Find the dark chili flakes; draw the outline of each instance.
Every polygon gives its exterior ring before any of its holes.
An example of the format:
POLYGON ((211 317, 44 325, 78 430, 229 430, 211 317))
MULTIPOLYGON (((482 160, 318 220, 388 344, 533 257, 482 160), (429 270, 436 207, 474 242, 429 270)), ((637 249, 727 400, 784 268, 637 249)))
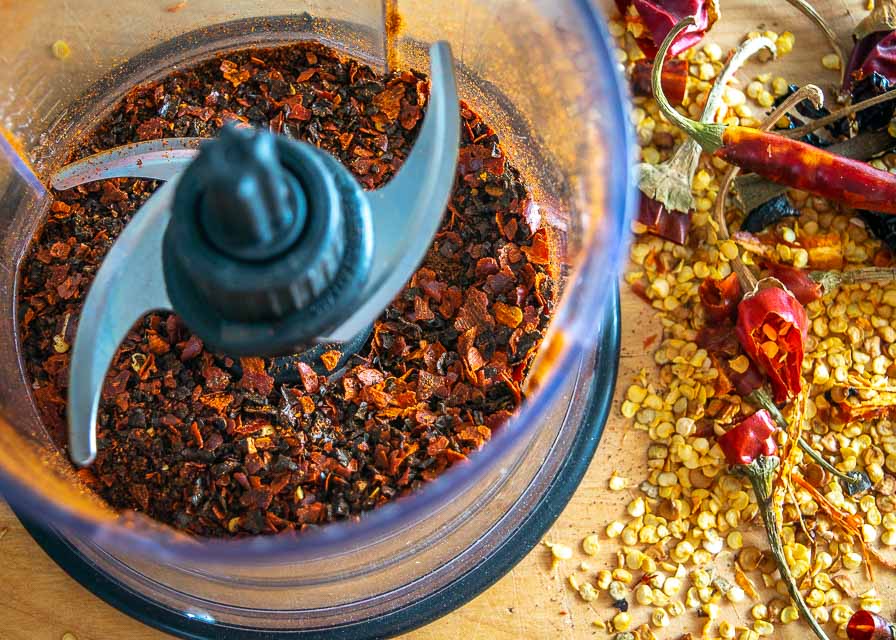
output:
MULTIPOLYGON (((370 340, 345 371, 328 379, 300 362, 296 384, 280 384, 271 375, 270 362, 259 358, 233 359, 211 351, 172 314, 146 316, 127 337, 116 356, 104 386, 99 420, 97 461, 80 475, 116 509, 136 509, 187 532, 210 536, 272 533, 354 516, 417 488, 483 445, 521 403, 520 382, 547 325, 553 302, 545 232, 530 233, 525 214, 530 202, 519 173, 507 163, 495 132, 464 106, 458 181, 445 220, 421 269, 375 325, 370 340)), ((212 136, 229 120, 310 141, 336 155, 368 189, 383 185, 398 169, 413 143, 428 95, 428 83, 407 71, 380 78, 369 68, 312 44, 277 49, 236 52, 133 90, 101 124, 74 157, 133 141, 161 137, 212 136)), ((22 269, 20 313, 24 356, 41 416, 58 444, 65 448, 65 400, 70 350, 84 294, 115 237, 157 185, 151 181, 123 179, 88 184, 60 194, 22 269)))

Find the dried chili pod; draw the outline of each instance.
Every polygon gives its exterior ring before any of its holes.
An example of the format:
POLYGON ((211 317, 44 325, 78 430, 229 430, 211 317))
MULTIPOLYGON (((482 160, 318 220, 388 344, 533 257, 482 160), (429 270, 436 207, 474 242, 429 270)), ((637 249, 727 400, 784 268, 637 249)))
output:
MULTIPOLYGON (((865 163, 827 152, 802 142, 749 127, 698 122, 684 116, 672 107, 661 93, 659 67, 655 66, 653 81, 654 92, 661 111, 670 121, 698 142, 705 151, 739 168, 754 172, 779 184, 798 189, 854 207, 896 214, 896 176, 865 163)), ((694 21, 690 16, 675 27, 663 43, 658 58, 662 60, 672 40, 694 21)))
POLYGON ((886 619, 880 615, 866 610, 858 610, 850 619, 847 624, 846 629, 847 636, 849 640, 896 640, 896 625, 886 619))
POLYGON ((716 279, 708 277, 702 282, 698 290, 701 301, 709 317, 714 321, 719 322, 733 316, 742 297, 743 293, 736 273, 732 272, 725 279, 716 279))
POLYGON ((808 317, 805 309, 793 294, 771 277, 759 282, 755 290, 745 295, 738 307, 737 336, 746 353, 770 379, 776 402, 783 402, 802 391, 802 367, 805 340, 808 334, 808 317))
MULTIPOLYGON (((855 113, 856 124, 859 132, 884 130, 888 127, 896 112, 896 103, 889 101, 855 113)), ((874 70, 855 82, 852 89, 852 99, 854 103, 860 103, 888 92, 893 88, 893 81, 874 70)), ((896 41, 894 41, 894 56, 896 56, 896 41)))
POLYGON ((753 233, 757 233, 763 230, 767 227, 789 217, 799 217, 800 213, 791 204, 789 198, 785 195, 779 195, 767 201, 750 211, 741 224, 741 230, 753 233))
POLYGON ((801 304, 805 305, 822 297, 824 291, 821 285, 810 277, 809 273, 796 267, 775 262, 769 261, 763 264, 768 270, 770 275, 781 282, 797 299, 801 304))
POLYGON ((829 640, 805 602, 787 563, 777 519, 773 508, 772 485, 780 463, 775 435, 777 428, 769 413, 761 409, 718 438, 718 443, 734 473, 744 475, 750 480, 766 531, 770 549, 776 561, 780 575, 794 604, 817 636, 823 640, 829 640))
POLYGON ((685 243, 690 225, 691 219, 689 214, 671 210, 660 202, 642 194, 637 215, 637 221, 646 227, 647 232, 680 245, 685 243))
POLYGON ((719 17, 719 9, 717 0, 616 0, 617 7, 627 23, 641 23, 644 30, 644 35, 635 39, 646 56, 651 60, 655 58, 660 44, 674 26, 684 18, 690 16, 694 18, 694 23, 688 30, 677 35, 670 48, 671 55, 676 56, 698 43, 719 17))

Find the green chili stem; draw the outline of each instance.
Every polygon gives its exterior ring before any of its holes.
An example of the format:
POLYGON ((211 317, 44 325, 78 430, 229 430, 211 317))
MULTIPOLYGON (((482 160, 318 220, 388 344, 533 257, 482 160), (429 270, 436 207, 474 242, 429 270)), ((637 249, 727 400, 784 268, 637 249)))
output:
POLYGON ((788 565, 772 504, 772 485, 780 460, 774 456, 767 457, 761 455, 748 465, 740 465, 734 470, 747 476, 753 488, 766 531, 770 549, 777 562, 779 573, 786 585, 791 598, 801 615, 807 622, 815 634, 822 640, 829 640, 827 636, 805 602, 788 565))
POLYGON ((688 16, 676 25, 667 35, 660 46, 654 62, 652 73, 652 89, 654 97, 663 115, 673 124, 682 130, 695 140, 706 152, 713 153, 724 145, 722 137, 726 127, 718 124, 695 121, 682 115, 671 105, 663 92, 661 78, 663 64, 668 52, 669 48, 676 37, 688 27, 696 23, 693 16, 688 16))
POLYGON ((838 287, 845 284, 874 283, 886 283, 896 281, 896 268, 875 268, 872 267, 847 271, 813 271, 808 275, 812 280, 821 284, 825 293, 829 293, 838 287))

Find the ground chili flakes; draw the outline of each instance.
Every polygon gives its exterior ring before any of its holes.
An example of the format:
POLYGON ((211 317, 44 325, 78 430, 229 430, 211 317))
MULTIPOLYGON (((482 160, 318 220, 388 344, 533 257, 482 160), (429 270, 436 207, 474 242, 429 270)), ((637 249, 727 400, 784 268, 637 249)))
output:
MULTIPOLYGON (((99 413, 97 461, 80 476, 116 509, 137 509, 193 535, 220 536, 272 533, 354 516, 414 490, 483 445, 520 404, 519 382, 544 334, 554 302, 545 232, 532 233, 524 215, 530 200, 518 171, 506 161, 497 136, 476 114, 463 105, 459 174, 446 219, 423 265, 374 326, 370 341, 337 377, 318 376, 308 364, 297 363, 297 383, 279 383, 270 374, 271 361, 255 358, 234 359, 212 352, 173 315, 147 315, 126 337, 110 368, 99 413)), ((406 72, 381 77, 365 66, 315 45, 304 44, 277 49, 234 52, 130 91, 97 128, 73 157, 138 140, 166 136, 213 136, 225 121, 234 120, 308 141, 336 155, 369 190, 384 184, 400 167, 414 141, 429 91, 423 77, 406 72)), ((60 447, 65 448, 65 409, 69 354, 53 349, 61 340, 71 345, 84 295, 109 247, 138 207, 153 193, 156 182, 117 178, 61 192, 22 266, 20 308, 23 354, 43 421, 60 447)))

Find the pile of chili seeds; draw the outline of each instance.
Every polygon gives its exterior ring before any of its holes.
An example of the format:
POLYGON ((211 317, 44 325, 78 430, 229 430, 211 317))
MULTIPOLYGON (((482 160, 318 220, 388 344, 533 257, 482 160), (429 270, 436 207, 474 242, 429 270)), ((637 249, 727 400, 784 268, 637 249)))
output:
MULTIPOLYGON (((608 487, 631 494, 626 518, 607 523, 602 532, 581 540, 583 562, 569 571, 575 552, 564 544, 548 544, 559 569, 593 611, 605 611, 593 623, 621 640, 670 637, 668 626, 708 638, 755 640, 762 636, 779 636, 778 625, 800 623, 766 545, 753 494, 746 480, 731 475, 715 439, 740 411, 738 395, 715 396, 718 374, 707 351, 697 346, 698 333, 707 323, 697 290, 704 278, 722 278, 731 273, 730 261, 739 254, 751 265, 751 256, 733 240, 721 242, 711 213, 726 163, 704 155, 693 183, 696 205, 685 247, 646 234, 637 222, 625 283, 655 309, 663 331, 653 353, 656 369, 643 369, 626 387, 620 413, 649 436, 646 477, 634 479, 612 474, 608 487), (616 550, 616 566, 596 568, 593 558, 603 543, 616 550)), ((863 540, 888 564, 896 541, 896 429, 887 417, 843 423, 832 413, 832 393, 858 387, 864 400, 896 392, 896 284, 847 286, 806 306, 811 323, 802 370, 809 391, 804 401, 805 437, 842 471, 865 470, 874 485, 871 491, 853 498, 845 495, 839 484, 809 459, 795 453, 799 470, 839 512, 860 517, 863 540)), ((777 488, 787 560, 815 617, 841 639, 848 619, 857 608, 893 615, 868 576, 893 570, 862 553, 861 542, 844 534, 809 493, 796 486, 777 488)), ((778 262, 802 268, 814 267, 811 248, 819 238, 836 245, 846 268, 865 265, 890 266, 894 258, 855 216, 822 199, 791 190, 788 195, 801 216, 775 224, 763 236, 768 254, 778 262)), ((727 87, 720 122, 754 127, 776 98, 788 93, 787 80, 764 72, 755 78, 740 77, 727 87)), ((658 163, 668 158, 685 138, 661 116, 652 98, 635 98, 632 116, 644 162, 658 163)), ((699 117, 712 81, 722 67, 723 53, 718 45, 708 42, 681 55, 689 61, 689 94, 682 105, 691 117, 699 117)), ((626 26, 612 21, 610 30, 620 41, 619 58, 624 67, 638 55, 636 46, 626 46, 626 26)), ((765 32, 783 55, 793 49, 794 35, 765 32)), ((896 153, 871 162, 880 169, 896 171, 896 153)), ((744 214, 729 207, 728 228, 738 229, 744 214)), ((744 362, 729 362, 733 369, 748 365, 744 362)))

